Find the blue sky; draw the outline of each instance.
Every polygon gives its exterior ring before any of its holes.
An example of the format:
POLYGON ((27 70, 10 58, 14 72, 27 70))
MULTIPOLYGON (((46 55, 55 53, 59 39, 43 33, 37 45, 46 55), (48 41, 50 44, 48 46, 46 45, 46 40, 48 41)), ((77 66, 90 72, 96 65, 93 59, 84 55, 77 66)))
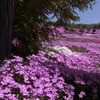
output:
POLYGON ((84 12, 79 12, 78 10, 78 14, 80 17, 80 21, 76 22, 78 23, 89 24, 96 23, 100 23, 100 0, 96 0, 96 4, 94 6, 93 4, 93 9, 91 10, 92 9, 88 9, 88 10, 84 12))
MULTIPOLYGON (((81 12, 77 11, 77 12, 80 17, 80 21, 74 22, 76 23, 89 24, 100 23, 100 0, 96 0, 96 2, 93 6, 93 7, 92 11, 91 9, 86 10, 88 11, 81 12)), ((56 21, 56 18, 54 18, 53 21, 56 21)), ((50 17, 51 17, 51 16, 50 15, 50 17)))

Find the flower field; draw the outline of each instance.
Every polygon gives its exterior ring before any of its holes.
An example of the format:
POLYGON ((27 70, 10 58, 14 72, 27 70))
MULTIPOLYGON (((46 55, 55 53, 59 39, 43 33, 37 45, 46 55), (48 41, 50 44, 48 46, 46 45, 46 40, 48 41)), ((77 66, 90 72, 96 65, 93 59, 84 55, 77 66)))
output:
POLYGON ((78 31, 71 33, 68 31, 66 31, 62 28, 58 28, 59 33, 60 33, 58 37, 57 37, 49 43, 50 42, 42 43, 43 47, 40 52, 36 55, 30 55, 25 58, 27 59, 24 59, 18 56, 14 56, 13 59, 5 60, 3 64, 1 65, 0 70, 0 100, 100 100, 100 30, 98 29, 95 34, 83 32, 82 34, 78 31))

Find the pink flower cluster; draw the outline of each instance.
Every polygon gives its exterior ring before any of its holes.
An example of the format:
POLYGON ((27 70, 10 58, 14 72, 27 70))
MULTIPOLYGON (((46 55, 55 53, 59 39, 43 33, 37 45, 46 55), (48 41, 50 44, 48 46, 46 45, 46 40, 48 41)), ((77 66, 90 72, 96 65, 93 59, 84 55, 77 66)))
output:
MULTIPOLYGON (((59 37, 54 41, 53 40, 52 44, 46 43, 45 46, 50 46, 48 45, 55 46, 63 46, 71 48, 69 49, 74 49, 72 55, 68 55, 59 53, 53 53, 50 57, 46 52, 40 51, 38 55, 34 55, 34 54, 29 56, 24 59, 18 56, 13 56, 13 59, 5 60, 1 67, 0 68, 0 100, 81 100, 79 99, 86 100, 100 100, 100 44, 96 43, 91 43, 87 41, 83 42, 84 38, 79 38, 74 34, 75 35, 63 34, 64 30, 62 27, 56 31, 60 31, 59 37), (73 39, 71 37, 78 39, 76 40, 81 39, 78 41, 69 41, 66 39, 70 38, 73 39), (60 37, 61 33, 64 38, 60 37)), ((19 45, 19 44, 16 38, 13 42, 14 45, 19 45)))
POLYGON ((41 51, 38 55, 31 55, 29 56, 25 59, 22 58, 17 56, 14 56, 14 58, 9 60, 5 60, 4 64, 0 68, 0 99, 7 100, 42 100, 40 99, 47 100, 62 100, 60 99, 67 100, 72 100, 80 98, 82 98, 85 100, 85 98, 91 99, 92 100, 90 95, 92 94, 92 98, 97 98, 100 94, 100 89, 99 91, 100 85, 100 80, 99 75, 100 77, 100 72, 98 71, 97 73, 93 71, 97 69, 95 68, 91 68, 89 67, 89 63, 85 60, 80 59, 74 56, 67 56, 59 54, 55 54, 50 58, 47 57, 46 53, 41 51))
POLYGON ((72 100, 73 98, 74 93, 74 89, 73 85, 68 85, 68 84, 64 82, 64 78, 60 76, 59 70, 57 66, 55 63, 56 66, 52 65, 47 65, 51 62, 41 53, 41 54, 37 56, 36 55, 32 55, 26 58, 28 59, 25 62, 21 57, 15 56, 14 55, 14 59, 9 60, 5 60, 5 62, 0 69, 0 100, 36 100, 54 100, 62 98, 64 98, 72 100), (69 91, 71 92, 68 92, 69 91))

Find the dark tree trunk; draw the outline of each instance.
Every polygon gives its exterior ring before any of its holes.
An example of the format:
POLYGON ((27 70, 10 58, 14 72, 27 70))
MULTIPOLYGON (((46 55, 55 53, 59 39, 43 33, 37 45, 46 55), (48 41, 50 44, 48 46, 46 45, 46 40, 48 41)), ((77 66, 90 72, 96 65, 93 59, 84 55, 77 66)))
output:
POLYGON ((7 58, 10 57, 11 53, 11 43, 12 29, 12 19, 13 15, 12 17, 13 13, 13 0, 0 0, 0 60, 3 60, 6 56, 7 58))

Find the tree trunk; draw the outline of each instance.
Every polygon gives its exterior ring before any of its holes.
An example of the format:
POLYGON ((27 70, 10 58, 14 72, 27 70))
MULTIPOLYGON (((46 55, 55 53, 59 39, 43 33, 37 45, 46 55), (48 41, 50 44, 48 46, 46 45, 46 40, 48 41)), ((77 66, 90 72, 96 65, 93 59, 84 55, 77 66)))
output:
POLYGON ((12 29, 12 19, 13 15, 12 17, 13 13, 13 0, 0 0, 0 60, 2 60, 7 57, 7 58, 10 57, 11 53, 11 43, 12 29))

